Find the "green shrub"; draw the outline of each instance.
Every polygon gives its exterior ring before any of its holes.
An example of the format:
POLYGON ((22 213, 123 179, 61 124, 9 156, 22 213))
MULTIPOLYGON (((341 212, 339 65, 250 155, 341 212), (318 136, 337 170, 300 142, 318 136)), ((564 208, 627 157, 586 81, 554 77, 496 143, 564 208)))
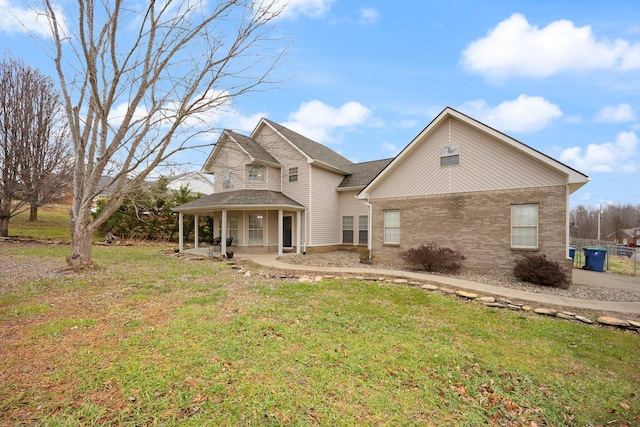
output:
POLYGON ((429 272, 454 273, 458 271, 461 267, 461 261, 465 259, 461 252, 445 247, 440 247, 433 242, 426 245, 422 244, 419 246, 400 253, 401 258, 407 263, 414 266, 419 266, 429 272))
POLYGON ((520 280, 539 285, 564 288, 568 287, 569 282, 565 273, 558 263, 547 259, 544 254, 540 255, 525 254, 517 260, 512 273, 520 280))

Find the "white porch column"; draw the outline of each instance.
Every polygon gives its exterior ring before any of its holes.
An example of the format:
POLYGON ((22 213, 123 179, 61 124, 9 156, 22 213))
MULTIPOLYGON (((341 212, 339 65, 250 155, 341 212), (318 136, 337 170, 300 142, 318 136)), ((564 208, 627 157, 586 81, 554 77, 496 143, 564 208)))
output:
POLYGON ((283 210, 279 208, 278 213, 278 256, 281 256, 283 252, 283 210))
POLYGON ((184 245, 183 238, 183 213, 179 211, 179 252, 183 252, 184 245))
POLYGON ((301 253, 301 212, 297 210, 296 215, 296 253, 299 254, 301 253))
POLYGON ((223 211, 222 209, 221 226, 221 254, 225 254, 227 249, 226 245, 227 231, 227 211, 225 208, 223 211))
POLYGON ((194 245, 195 249, 198 249, 199 245, 199 226, 198 228, 199 219, 198 215, 194 215, 194 245))

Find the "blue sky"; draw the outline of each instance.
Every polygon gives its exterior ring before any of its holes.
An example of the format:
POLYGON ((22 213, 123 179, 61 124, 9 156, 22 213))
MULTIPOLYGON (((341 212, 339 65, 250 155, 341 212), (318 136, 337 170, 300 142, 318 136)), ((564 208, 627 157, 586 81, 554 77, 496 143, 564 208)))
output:
MULTIPOLYGON (((593 206, 605 203, 640 203, 640 1, 512 1, 504 2, 399 0, 394 2, 366 0, 292 0, 273 33, 289 46, 284 61, 277 71, 281 83, 237 100, 232 112, 216 118, 216 125, 249 134, 263 115, 330 147, 356 162, 393 157, 448 105, 590 176, 592 181, 571 196, 571 205, 593 206)), ((53 76, 51 61, 36 48, 24 25, 16 25, 15 16, 23 16, 22 23, 29 27, 29 14, 18 0, 0 0, 0 38, 3 48, 53 76)), ((208 153, 193 154, 191 170, 202 165, 208 153)))

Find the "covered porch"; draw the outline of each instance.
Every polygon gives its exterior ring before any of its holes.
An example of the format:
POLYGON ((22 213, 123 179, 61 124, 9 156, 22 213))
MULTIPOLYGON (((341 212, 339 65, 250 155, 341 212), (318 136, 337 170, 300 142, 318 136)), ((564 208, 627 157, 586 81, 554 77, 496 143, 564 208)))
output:
POLYGON ((281 255, 286 252, 303 253, 306 249, 306 209, 300 204, 282 193, 268 190, 236 190, 205 196, 174 208, 179 215, 179 252, 185 252, 184 230, 185 226, 185 215, 193 215, 194 227, 193 250, 206 249, 207 253, 225 253, 229 251, 237 251, 244 254, 252 254, 271 253, 281 255), (208 239, 201 239, 199 235, 199 225, 203 216, 208 218, 210 231, 208 239))

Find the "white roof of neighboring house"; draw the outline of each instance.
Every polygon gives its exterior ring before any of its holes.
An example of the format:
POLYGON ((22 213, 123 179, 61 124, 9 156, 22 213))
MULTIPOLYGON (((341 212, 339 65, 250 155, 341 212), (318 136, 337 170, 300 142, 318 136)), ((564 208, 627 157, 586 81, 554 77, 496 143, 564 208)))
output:
POLYGON ((214 184, 207 176, 200 172, 196 171, 170 178, 167 189, 178 190, 182 187, 188 187, 188 188, 192 194, 199 193, 203 195, 209 195, 214 193, 214 184))

